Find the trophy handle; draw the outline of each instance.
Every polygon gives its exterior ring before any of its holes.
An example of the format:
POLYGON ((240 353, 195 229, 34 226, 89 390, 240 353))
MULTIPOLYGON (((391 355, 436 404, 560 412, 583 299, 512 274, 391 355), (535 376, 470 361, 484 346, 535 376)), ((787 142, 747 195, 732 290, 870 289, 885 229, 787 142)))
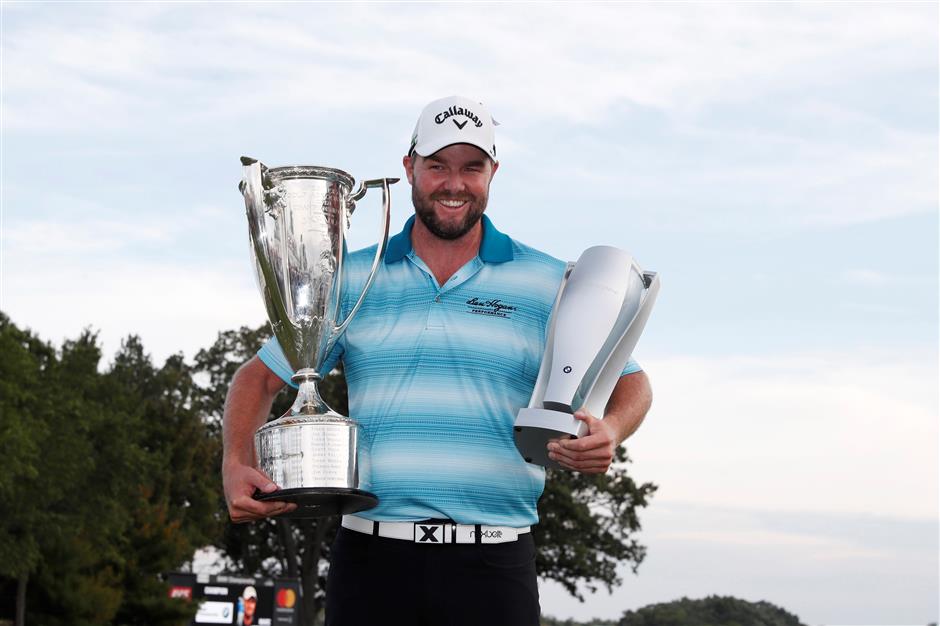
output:
POLYGON ((327 347, 327 353, 332 348, 334 343, 344 331, 359 309, 376 276, 379 265, 384 256, 388 239, 390 216, 390 200, 389 185, 399 181, 399 178, 382 178, 364 181, 360 184, 359 188, 349 196, 349 214, 351 215, 355 208, 355 202, 362 198, 370 188, 381 188, 383 199, 382 223, 380 229, 380 236, 376 252, 369 275, 357 301, 343 321, 335 326, 327 347))
MULTIPOLYGON (((607 359, 599 369, 598 373, 590 385, 587 384, 587 375, 577 391, 575 402, 580 402, 583 407, 595 416, 603 417, 603 412, 621 374, 623 365, 630 359, 644 329, 660 290, 660 279, 658 273, 649 271, 642 271, 642 278, 645 289, 641 303, 627 326, 627 330, 614 345, 607 359), (621 367, 611 367, 612 363, 621 367)), ((587 433, 586 425, 580 422, 578 436, 583 436, 587 433)))

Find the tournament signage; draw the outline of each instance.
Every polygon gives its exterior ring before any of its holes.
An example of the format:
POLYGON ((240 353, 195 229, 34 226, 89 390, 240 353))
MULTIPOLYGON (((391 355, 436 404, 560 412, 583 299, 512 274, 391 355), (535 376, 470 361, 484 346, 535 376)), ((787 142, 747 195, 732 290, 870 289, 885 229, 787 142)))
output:
POLYGON ((200 575, 185 573, 172 573, 168 575, 170 597, 198 603, 200 607, 190 625, 221 624, 243 626, 296 626, 300 625, 301 588, 299 579, 260 579, 219 575, 200 575))

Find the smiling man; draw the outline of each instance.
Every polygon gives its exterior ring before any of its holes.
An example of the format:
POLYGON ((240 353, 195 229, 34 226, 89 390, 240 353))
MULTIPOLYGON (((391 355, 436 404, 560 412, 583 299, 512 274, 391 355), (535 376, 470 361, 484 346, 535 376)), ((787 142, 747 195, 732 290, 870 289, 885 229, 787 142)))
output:
MULTIPOLYGON (((350 416, 360 424, 360 487, 379 496, 379 506, 344 519, 333 545, 327 591, 326 624, 345 626, 391 623, 468 626, 538 626, 539 608, 532 525, 538 522, 536 505, 544 485, 544 469, 524 462, 513 442, 513 422, 518 409, 529 403, 544 349, 547 323, 566 264, 500 233, 486 216, 490 184, 498 169, 493 118, 483 105, 468 98, 452 97, 431 102, 420 114, 404 164, 416 213, 390 241, 374 285, 323 367, 323 375, 342 360, 348 385, 350 416)), ((235 376, 225 405, 223 474, 226 498, 233 521, 247 521, 288 511, 293 505, 277 501, 259 502, 250 497, 256 488, 269 493, 278 487, 255 468, 252 435, 268 416, 273 398, 294 373, 273 338, 235 376)), ((581 439, 549 443, 550 456, 569 469, 597 474, 608 470, 616 447, 640 425, 652 397, 646 375, 631 360, 618 382, 602 419, 579 412, 590 432, 581 439)), ((349 255, 342 307, 345 316, 361 290, 375 253, 375 247, 349 255)))

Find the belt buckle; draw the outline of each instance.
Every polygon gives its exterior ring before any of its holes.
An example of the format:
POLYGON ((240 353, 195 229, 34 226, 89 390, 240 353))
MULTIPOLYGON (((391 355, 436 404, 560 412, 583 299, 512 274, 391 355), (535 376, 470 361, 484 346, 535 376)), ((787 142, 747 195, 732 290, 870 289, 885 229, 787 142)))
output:
POLYGON ((436 544, 450 543, 450 537, 448 533, 448 528, 451 524, 448 522, 432 522, 426 523, 420 522, 414 524, 414 536, 413 540, 415 543, 436 544))

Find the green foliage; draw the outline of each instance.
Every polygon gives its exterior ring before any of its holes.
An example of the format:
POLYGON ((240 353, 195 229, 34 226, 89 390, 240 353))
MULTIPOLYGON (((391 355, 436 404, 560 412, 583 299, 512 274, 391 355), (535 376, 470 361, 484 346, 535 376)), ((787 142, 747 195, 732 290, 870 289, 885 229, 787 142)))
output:
POLYGON ((538 547, 537 568, 540 576, 559 582, 572 595, 584 601, 579 589, 580 583, 593 592, 602 584, 610 591, 621 582, 616 570, 620 563, 629 563, 635 572, 645 556, 645 548, 635 538, 641 527, 637 510, 645 506, 658 487, 650 483, 636 484, 625 469, 629 461, 625 448, 619 447, 616 452, 614 466, 606 474, 592 475, 562 470, 548 470, 545 490, 539 502, 540 523, 533 528, 534 538, 538 547))
POLYGON ((541 621, 541 626, 617 626, 617 620, 612 620, 592 619, 584 622, 571 619, 560 620, 547 616, 542 616, 541 621))
POLYGON ((541 620, 541 626, 803 626, 796 616, 766 601, 752 602, 732 597, 709 596, 703 599, 694 599, 682 598, 671 602, 649 605, 635 611, 626 611, 619 620, 594 619, 586 621, 560 620, 544 615, 541 620))
POLYGON ((196 607, 169 598, 159 575, 188 561, 196 549, 215 540, 221 528, 221 516, 215 504, 221 487, 217 472, 212 471, 219 448, 218 439, 207 429, 193 401, 195 387, 191 373, 180 356, 170 357, 162 368, 155 368, 136 337, 126 340, 108 371, 99 371, 101 355, 95 334, 86 331, 76 340, 66 341, 59 351, 17 327, 0 312, 0 452, 12 461, 0 485, 0 581, 27 580, 28 623, 78 626, 86 624, 187 624, 196 607))
POLYGON ((672 602, 650 605, 635 611, 626 611, 616 626, 803 626, 796 616, 766 601, 752 602, 732 597, 722 596, 710 596, 703 599, 694 599, 683 598, 672 602))
POLYGON ((52 348, 12 325, 7 317, 0 312, 0 458, 4 458, 4 470, 0 475, 0 576, 16 579, 35 570, 41 556, 38 537, 44 530, 44 510, 51 499, 47 493, 45 498, 39 498, 35 487, 40 481, 39 468, 49 434, 49 425, 45 416, 51 412, 51 404, 43 389, 44 374, 55 364, 55 353, 52 348))

